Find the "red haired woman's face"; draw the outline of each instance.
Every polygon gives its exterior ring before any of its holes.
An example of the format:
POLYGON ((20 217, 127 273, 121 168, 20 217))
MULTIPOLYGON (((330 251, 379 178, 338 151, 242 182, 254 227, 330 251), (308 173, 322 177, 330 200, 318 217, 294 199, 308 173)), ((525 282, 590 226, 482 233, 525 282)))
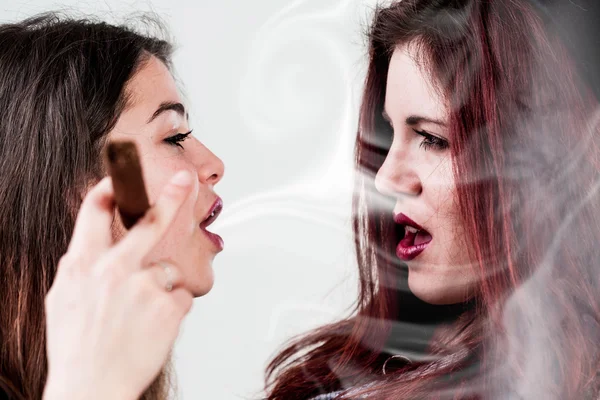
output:
POLYGON ((476 277, 470 268, 469 245, 466 241, 463 227, 459 222, 455 183, 449 144, 452 140, 447 124, 448 113, 444 100, 434 88, 433 82, 419 62, 423 59, 415 52, 415 46, 400 46, 394 51, 389 67, 384 110, 384 117, 393 128, 393 141, 385 160, 376 177, 376 189, 383 194, 395 198, 394 217, 396 223, 404 234, 397 245, 396 255, 409 266, 409 287, 416 296, 431 304, 449 304, 463 301, 468 297, 469 289, 476 284, 476 277))

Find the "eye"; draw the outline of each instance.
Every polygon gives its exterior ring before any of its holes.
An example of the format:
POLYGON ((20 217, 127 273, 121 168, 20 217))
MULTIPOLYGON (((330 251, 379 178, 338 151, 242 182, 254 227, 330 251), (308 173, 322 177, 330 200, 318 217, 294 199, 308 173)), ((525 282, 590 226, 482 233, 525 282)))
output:
POLYGON ((163 140, 168 143, 175 146, 182 148, 181 142, 185 141, 191 134, 192 130, 188 131, 190 132, 184 133, 178 133, 172 136, 165 139, 163 140))
POLYGON ((425 131, 414 130, 417 134, 423 137, 423 140, 420 145, 424 150, 432 149, 441 151, 445 150, 449 148, 449 144, 447 140, 441 138, 431 134, 425 131))

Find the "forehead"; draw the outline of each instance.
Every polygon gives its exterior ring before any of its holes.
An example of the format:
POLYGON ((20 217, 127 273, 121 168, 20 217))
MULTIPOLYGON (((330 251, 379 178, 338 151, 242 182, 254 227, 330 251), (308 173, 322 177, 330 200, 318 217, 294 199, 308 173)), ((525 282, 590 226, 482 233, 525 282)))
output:
POLYGON ((386 94, 385 105, 386 111, 390 116, 402 114, 421 114, 440 119, 444 119, 447 114, 445 103, 436 89, 434 82, 428 74, 424 64, 425 57, 418 53, 418 46, 406 44, 395 48, 390 61, 386 86, 386 94))
POLYGON ((181 101, 178 89, 176 83, 166 65, 156 57, 151 56, 147 62, 140 68, 132 79, 128 82, 126 90, 129 96, 128 109, 132 110, 135 109, 141 112, 146 111, 153 112, 163 101, 181 101))

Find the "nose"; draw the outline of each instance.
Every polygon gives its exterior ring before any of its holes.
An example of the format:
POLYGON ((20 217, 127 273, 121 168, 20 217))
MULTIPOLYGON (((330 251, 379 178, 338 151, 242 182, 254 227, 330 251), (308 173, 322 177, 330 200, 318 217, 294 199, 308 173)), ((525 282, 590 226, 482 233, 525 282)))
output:
POLYGON ((220 158, 219 158, 203 145, 201 145, 201 150, 197 156, 196 167, 198 173, 198 177, 201 182, 212 186, 216 185, 222 178, 224 174, 224 164, 220 158))
POLYGON ((403 196, 417 196, 422 193, 423 188, 419 177, 412 164, 403 153, 390 151, 381 167, 378 171, 375 178, 375 186, 378 192, 386 196, 394 197, 403 196))

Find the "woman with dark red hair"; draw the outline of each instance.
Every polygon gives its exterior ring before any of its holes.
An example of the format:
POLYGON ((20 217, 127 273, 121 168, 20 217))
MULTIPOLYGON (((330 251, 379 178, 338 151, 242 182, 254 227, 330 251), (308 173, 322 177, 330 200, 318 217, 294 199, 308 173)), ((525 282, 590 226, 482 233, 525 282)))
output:
POLYGON ((398 399, 449 398, 598 399, 600 276, 595 267, 600 257, 598 101, 581 77, 572 53, 563 45, 561 25, 551 23, 553 14, 525 0, 405 0, 377 10, 369 35, 369 63, 356 146, 357 178, 354 223, 361 287, 355 317, 316 330, 292 343, 271 362, 267 372, 268 399, 398 399), (436 327, 432 338, 426 327, 436 327))

